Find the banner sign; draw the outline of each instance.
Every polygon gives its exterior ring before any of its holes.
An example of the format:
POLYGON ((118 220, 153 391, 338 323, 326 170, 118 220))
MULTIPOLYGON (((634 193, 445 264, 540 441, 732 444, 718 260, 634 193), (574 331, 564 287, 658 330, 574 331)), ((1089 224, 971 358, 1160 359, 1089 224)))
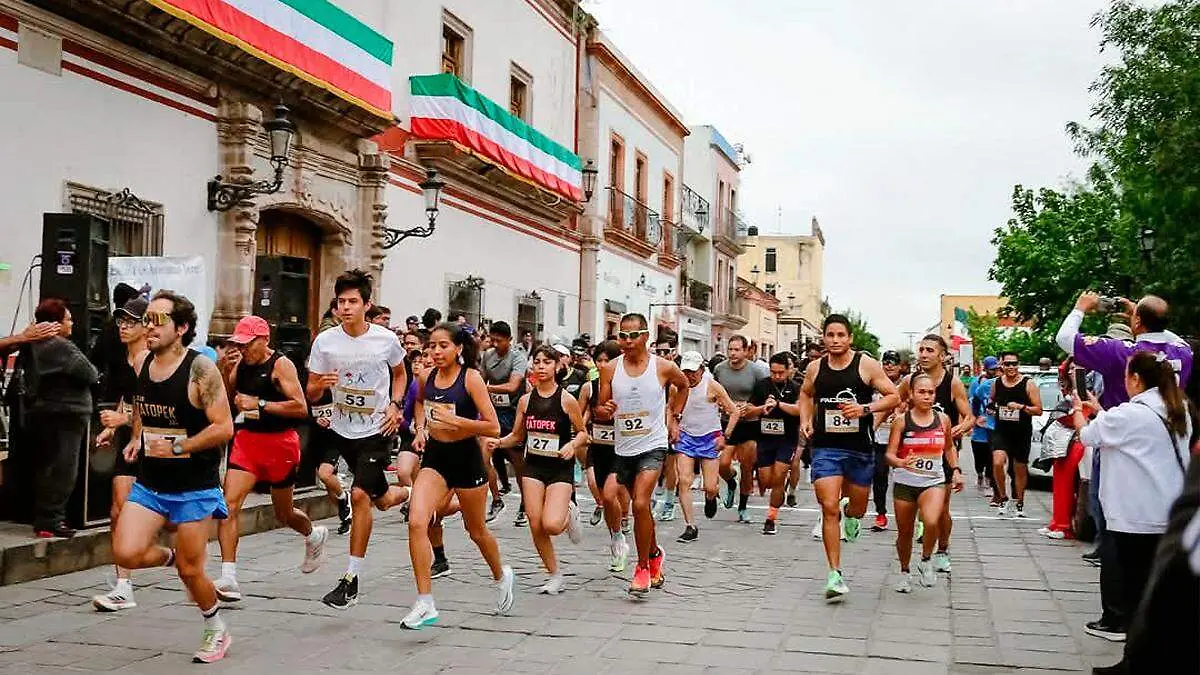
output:
POLYGON ((194 347, 207 344, 207 330, 211 313, 211 292, 208 286, 205 259, 201 256, 181 256, 137 257, 115 256, 108 260, 109 289, 122 282, 139 289, 149 285, 149 298, 161 290, 170 290, 185 296, 195 305, 198 317, 194 347))

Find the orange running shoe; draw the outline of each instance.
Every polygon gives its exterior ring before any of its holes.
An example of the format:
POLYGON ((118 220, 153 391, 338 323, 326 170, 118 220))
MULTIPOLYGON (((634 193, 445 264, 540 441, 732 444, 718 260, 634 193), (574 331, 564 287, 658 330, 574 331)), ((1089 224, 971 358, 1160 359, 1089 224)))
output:
POLYGON ((649 568, 638 564, 635 569, 628 592, 631 595, 642 597, 647 593, 650 587, 650 581, 651 577, 649 568))
POLYGON ((656 589, 661 588, 664 582, 663 566, 665 562, 665 552, 659 545, 656 549, 657 556, 649 557, 648 566, 651 578, 651 587, 656 589))

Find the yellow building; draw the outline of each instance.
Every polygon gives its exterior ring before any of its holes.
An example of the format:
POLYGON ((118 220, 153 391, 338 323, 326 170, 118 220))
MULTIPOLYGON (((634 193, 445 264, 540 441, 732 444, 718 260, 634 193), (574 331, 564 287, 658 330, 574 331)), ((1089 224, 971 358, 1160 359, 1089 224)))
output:
POLYGON ((735 332, 753 341, 758 348, 758 355, 765 359, 787 346, 778 343, 778 327, 780 303, 777 297, 768 293, 745 278, 739 277, 737 281, 737 313, 747 319, 746 325, 735 332))
POLYGON ((808 235, 752 234, 746 240, 746 252, 738 258, 738 275, 779 299, 776 345, 780 349, 788 349, 794 340, 803 343, 820 339, 820 325, 824 318, 823 303, 823 256, 825 241, 820 225, 814 216, 811 223, 812 233, 808 235))
MULTIPOLYGON (((979 315, 990 315, 999 316, 1002 310, 1008 303, 1007 298, 996 295, 948 295, 942 294, 940 298, 939 323, 939 332, 943 338, 950 342, 954 334, 955 311, 956 307, 967 312, 973 311, 979 315)), ((1016 326, 1015 322, 1005 317, 1000 320, 1000 326, 1016 326)))

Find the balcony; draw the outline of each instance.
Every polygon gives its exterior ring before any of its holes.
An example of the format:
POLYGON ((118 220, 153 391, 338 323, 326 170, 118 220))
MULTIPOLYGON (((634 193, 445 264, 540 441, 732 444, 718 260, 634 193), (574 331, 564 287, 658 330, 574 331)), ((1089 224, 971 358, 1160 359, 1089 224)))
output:
POLYGON ((684 295, 683 301, 685 306, 706 313, 710 311, 711 307, 711 303, 712 287, 700 281, 693 279, 686 279, 683 285, 684 295))
POLYGON ((658 261, 661 266, 671 269, 679 268, 683 258, 683 247, 687 240, 677 224, 664 218, 661 222, 662 230, 662 239, 658 254, 658 261))
POLYGON ((703 234, 710 231, 710 205, 708 201, 692 190, 685 184, 682 189, 682 206, 680 216, 680 222, 681 228, 698 234, 703 234))
POLYGON ((723 326, 735 330, 744 327, 748 322, 749 311, 746 300, 738 296, 735 290, 731 289, 727 292, 718 296, 712 311, 714 316, 712 321, 714 326, 723 326))
POLYGON ((634 197, 610 186, 608 217, 605 229, 605 238, 643 257, 649 257, 662 250, 664 228, 659 214, 634 197))
POLYGON ((716 228, 714 232, 714 243, 726 253, 735 257, 745 252, 745 238, 758 228, 751 228, 733 209, 724 209, 718 215, 716 228))

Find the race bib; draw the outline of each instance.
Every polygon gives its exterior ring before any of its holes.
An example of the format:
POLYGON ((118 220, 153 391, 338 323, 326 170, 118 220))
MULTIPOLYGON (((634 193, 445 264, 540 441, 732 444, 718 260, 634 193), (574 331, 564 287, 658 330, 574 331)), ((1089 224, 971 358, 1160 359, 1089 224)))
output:
POLYGON ((762 418, 760 421, 760 430, 762 434, 769 435, 782 435, 785 433, 784 420, 777 418, 762 418))
POLYGON ((434 410, 441 410, 449 415, 455 415, 456 411, 455 404, 450 402, 444 402, 424 401, 425 418, 427 423, 433 423, 434 410))
POLYGON ((860 429, 859 422, 859 418, 851 419, 845 417, 839 409, 827 409, 825 412, 825 433, 857 433, 860 429))
POLYGON ((917 455, 912 464, 906 467, 909 472, 921 475, 932 477, 942 476, 941 455, 917 455))
MULTIPOLYGON (((182 429, 171 428, 143 427, 142 433, 143 443, 146 447, 152 442, 158 440, 163 440, 173 444, 173 442, 186 440, 187 436, 186 431, 182 429)), ((186 454, 179 456, 172 455, 163 459, 180 459, 188 457, 186 454)))
POLYGON ((1016 422, 1020 420, 1020 410, 1004 407, 998 409, 998 418, 1003 421, 1016 422))
POLYGON ((350 387, 339 385, 335 390, 334 397, 335 401, 334 405, 346 415, 374 415, 377 410, 378 393, 374 390, 350 387))
POLYGON ((329 404, 325 405, 312 407, 311 412, 313 419, 332 419, 334 410, 334 404, 329 404))
POLYGON ((558 436, 553 434, 539 433, 528 433, 526 437, 526 453, 547 457, 553 457, 557 458, 560 450, 560 440, 558 436))
POLYGON ((643 410, 626 413, 617 413, 615 421, 615 425, 623 437, 634 437, 646 435, 650 433, 650 415, 649 411, 643 410))
POLYGON ((500 407, 511 407, 511 400, 509 394, 501 393, 491 393, 490 396, 493 406, 500 407))
POLYGON ((593 430, 592 443, 599 445, 606 445, 610 446, 615 444, 615 429, 613 425, 609 425, 593 424, 593 430))

